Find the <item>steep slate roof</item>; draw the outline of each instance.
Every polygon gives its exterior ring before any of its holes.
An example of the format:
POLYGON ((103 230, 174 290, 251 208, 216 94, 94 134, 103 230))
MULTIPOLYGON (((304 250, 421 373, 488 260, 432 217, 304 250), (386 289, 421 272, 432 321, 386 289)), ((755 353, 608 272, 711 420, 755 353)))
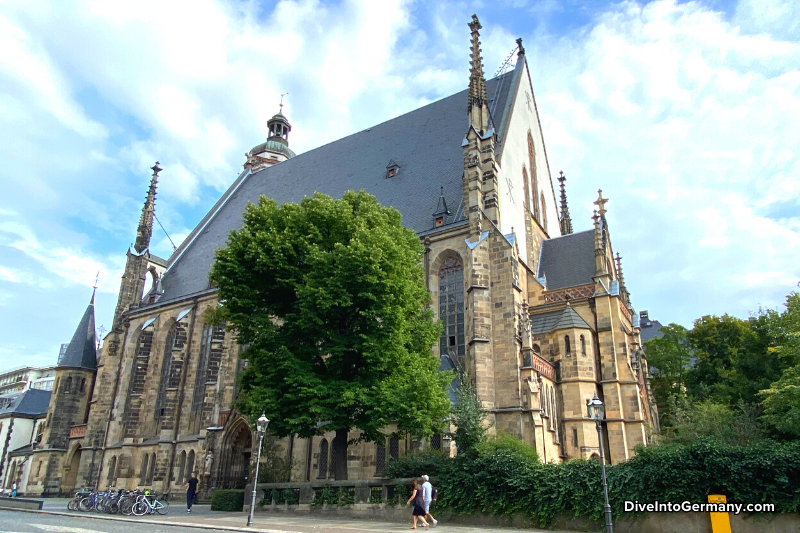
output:
POLYGON ((568 305, 564 310, 557 311, 531 316, 531 326, 533 334, 537 334, 548 333, 555 330, 575 328, 582 329, 591 329, 589 325, 582 319, 572 307, 568 305))
POLYGON ((47 412, 52 392, 38 389, 28 389, 15 398, 10 405, 0 409, 0 417, 11 416, 29 418, 44 416, 47 412))
POLYGON ((593 229, 546 240, 542 244, 541 257, 537 277, 539 278, 546 277, 548 291, 587 284, 592 282, 592 278, 595 274, 594 237, 593 229))
POLYGON ((650 339, 663 336, 663 333, 659 332, 663 325, 657 320, 652 320, 647 323, 643 323, 640 325, 641 331, 640 329, 641 342, 643 343, 650 339))
POLYGON ((94 297, 88 306, 71 340, 63 357, 57 367, 59 368, 66 367, 83 368, 92 370, 96 370, 97 366, 97 351, 94 310, 94 297))
MULTIPOLYGON (((280 203, 299 201, 317 191, 339 199, 345 191, 362 189, 376 196, 381 205, 394 207, 402 213, 404 225, 417 232, 429 230, 433 227, 441 187, 452 215, 446 217, 446 225, 464 218, 462 199, 463 150, 461 144, 468 127, 466 90, 406 114, 251 174, 244 174, 234 183, 173 255, 175 259, 163 277, 161 303, 209 288, 208 275, 217 248, 225 245, 230 232, 243 226, 242 213, 249 202, 256 203, 262 193, 280 203), (387 178, 386 165, 391 159, 400 166, 393 178, 387 178)), ((498 95, 496 109, 505 111, 513 71, 487 82, 487 94, 494 96, 498 80, 504 80, 498 95)), ((503 117, 494 116, 495 124, 501 123, 503 117)))

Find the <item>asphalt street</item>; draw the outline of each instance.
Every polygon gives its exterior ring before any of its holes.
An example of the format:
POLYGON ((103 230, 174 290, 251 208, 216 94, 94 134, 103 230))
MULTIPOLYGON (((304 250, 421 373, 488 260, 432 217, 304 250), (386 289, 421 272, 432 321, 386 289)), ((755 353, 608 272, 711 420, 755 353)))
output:
MULTIPOLYGON (((142 524, 138 526, 129 522, 121 521, 91 519, 79 516, 65 516, 7 511, 0 511, 0 533, 129 533, 133 528, 150 533, 177 533, 186 529, 180 527, 151 524, 142 524)), ((231 533, 228 531, 207 529, 196 530, 205 533, 231 533)))

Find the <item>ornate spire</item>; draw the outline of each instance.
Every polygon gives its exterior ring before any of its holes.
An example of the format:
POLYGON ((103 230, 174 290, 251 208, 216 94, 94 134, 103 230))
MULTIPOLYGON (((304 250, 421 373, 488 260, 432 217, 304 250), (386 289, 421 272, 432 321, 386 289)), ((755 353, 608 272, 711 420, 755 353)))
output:
POLYGON ((472 14, 472 21, 468 24, 471 30, 471 57, 470 78, 468 95, 468 112, 470 116, 470 125, 482 133, 489 128, 488 121, 488 113, 486 84, 483 71, 479 31, 482 27, 476 14, 472 14))
POLYGON ((593 203, 598 206, 598 213, 602 219, 607 211, 604 207, 608 200, 608 199, 602 197, 602 191, 600 188, 598 191, 598 199, 593 203))
POLYGON ((626 305, 629 305, 629 294, 626 288, 624 278, 623 272, 621 264, 621 257, 618 252, 615 259, 616 264, 617 276, 619 282, 620 288, 620 294, 622 295, 623 301, 626 305))
POLYGON ((560 183, 561 210, 560 217, 560 223, 562 235, 572 234, 573 232, 570 214, 569 213, 565 188, 566 178, 562 170, 558 179, 560 183))
POLYGON ((162 170, 159 166, 158 160, 152 168, 153 172, 150 185, 141 216, 134 247, 136 252, 140 254, 149 247, 152 231, 154 215, 154 211, 158 174, 162 170))
POLYGON ((99 276, 99 272, 98 270, 93 288, 93 291, 90 303, 90 305, 94 305, 95 299, 96 290, 98 287, 99 276))
POLYGON ((602 190, 598 188, 598 199, 593 203, 599 207, 597 212, 600 218, 602 242, 604 249, 608 241, 608 228, 606 219, 605 214, 607 211, 604 206, 609 200, 602 197, 602 190))
POLYGON ((518 57, 521 57, 525 55, 525 50, 522 43, 522 38, 515 39, 518 46, 518 57))

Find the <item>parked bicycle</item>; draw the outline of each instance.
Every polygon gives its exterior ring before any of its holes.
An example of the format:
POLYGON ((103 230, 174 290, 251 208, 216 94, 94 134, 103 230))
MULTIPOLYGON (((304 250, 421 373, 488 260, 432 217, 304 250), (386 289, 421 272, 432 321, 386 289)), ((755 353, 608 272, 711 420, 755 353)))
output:
POLYGON ((166 515, 169 511, 169 503, 167 500, 168 494, 163 494, 161 501, 147 490, 145 494, 139 495, 132 509, 133 515, 140 516, 147 514, 152 514, 157 513, 161 515, 166 515))

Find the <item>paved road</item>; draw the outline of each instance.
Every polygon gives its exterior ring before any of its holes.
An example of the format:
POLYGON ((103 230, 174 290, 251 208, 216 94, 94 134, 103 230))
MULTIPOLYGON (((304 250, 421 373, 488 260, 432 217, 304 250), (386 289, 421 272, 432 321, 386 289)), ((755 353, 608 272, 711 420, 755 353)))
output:
MULTIPOLYGON (((0 511, 0 533, 129 533, 133 530, 131 522, 93 519, 77 516, 64 516, 35 513, 26 513, 10 511, 0 511)), ((143 524, 135 530, 144 530, 148 533, 176 533, 183 530, 173 526, 149 524, 143 524)), ((201 530, 194 530, 204 533, 231 533, 229 531, 205 529, 201 530)))
MULTIPOLYGON (((410 525, 410 519, 407 523, 373 521, 353 518, 324 518, 305 516, 256 513, 253 528, 245 528, 247 517, 246 513, 223 513, 210 510, 210 505, 195 505, 191 514, 187 514, 183 502, 174 502, 167 516, 150 515, 142 517, 123 517, 93 513, 70 512, 66 510, 67 499, 44 499, 43 512, 0 511, 0 533, 126 533, 133 532, 156 533, 204 533, 209 532, 228 533, 235 531, 270 533, 375 533, 407 531, 410 525)), ((512 533, 516 529, 461 525, 453 525, 445 523, 430 532, 446 531, 450 533, 512 533)), ((575 533, 564 531, 547 531, 527 528, 526 533, 575 533)))

